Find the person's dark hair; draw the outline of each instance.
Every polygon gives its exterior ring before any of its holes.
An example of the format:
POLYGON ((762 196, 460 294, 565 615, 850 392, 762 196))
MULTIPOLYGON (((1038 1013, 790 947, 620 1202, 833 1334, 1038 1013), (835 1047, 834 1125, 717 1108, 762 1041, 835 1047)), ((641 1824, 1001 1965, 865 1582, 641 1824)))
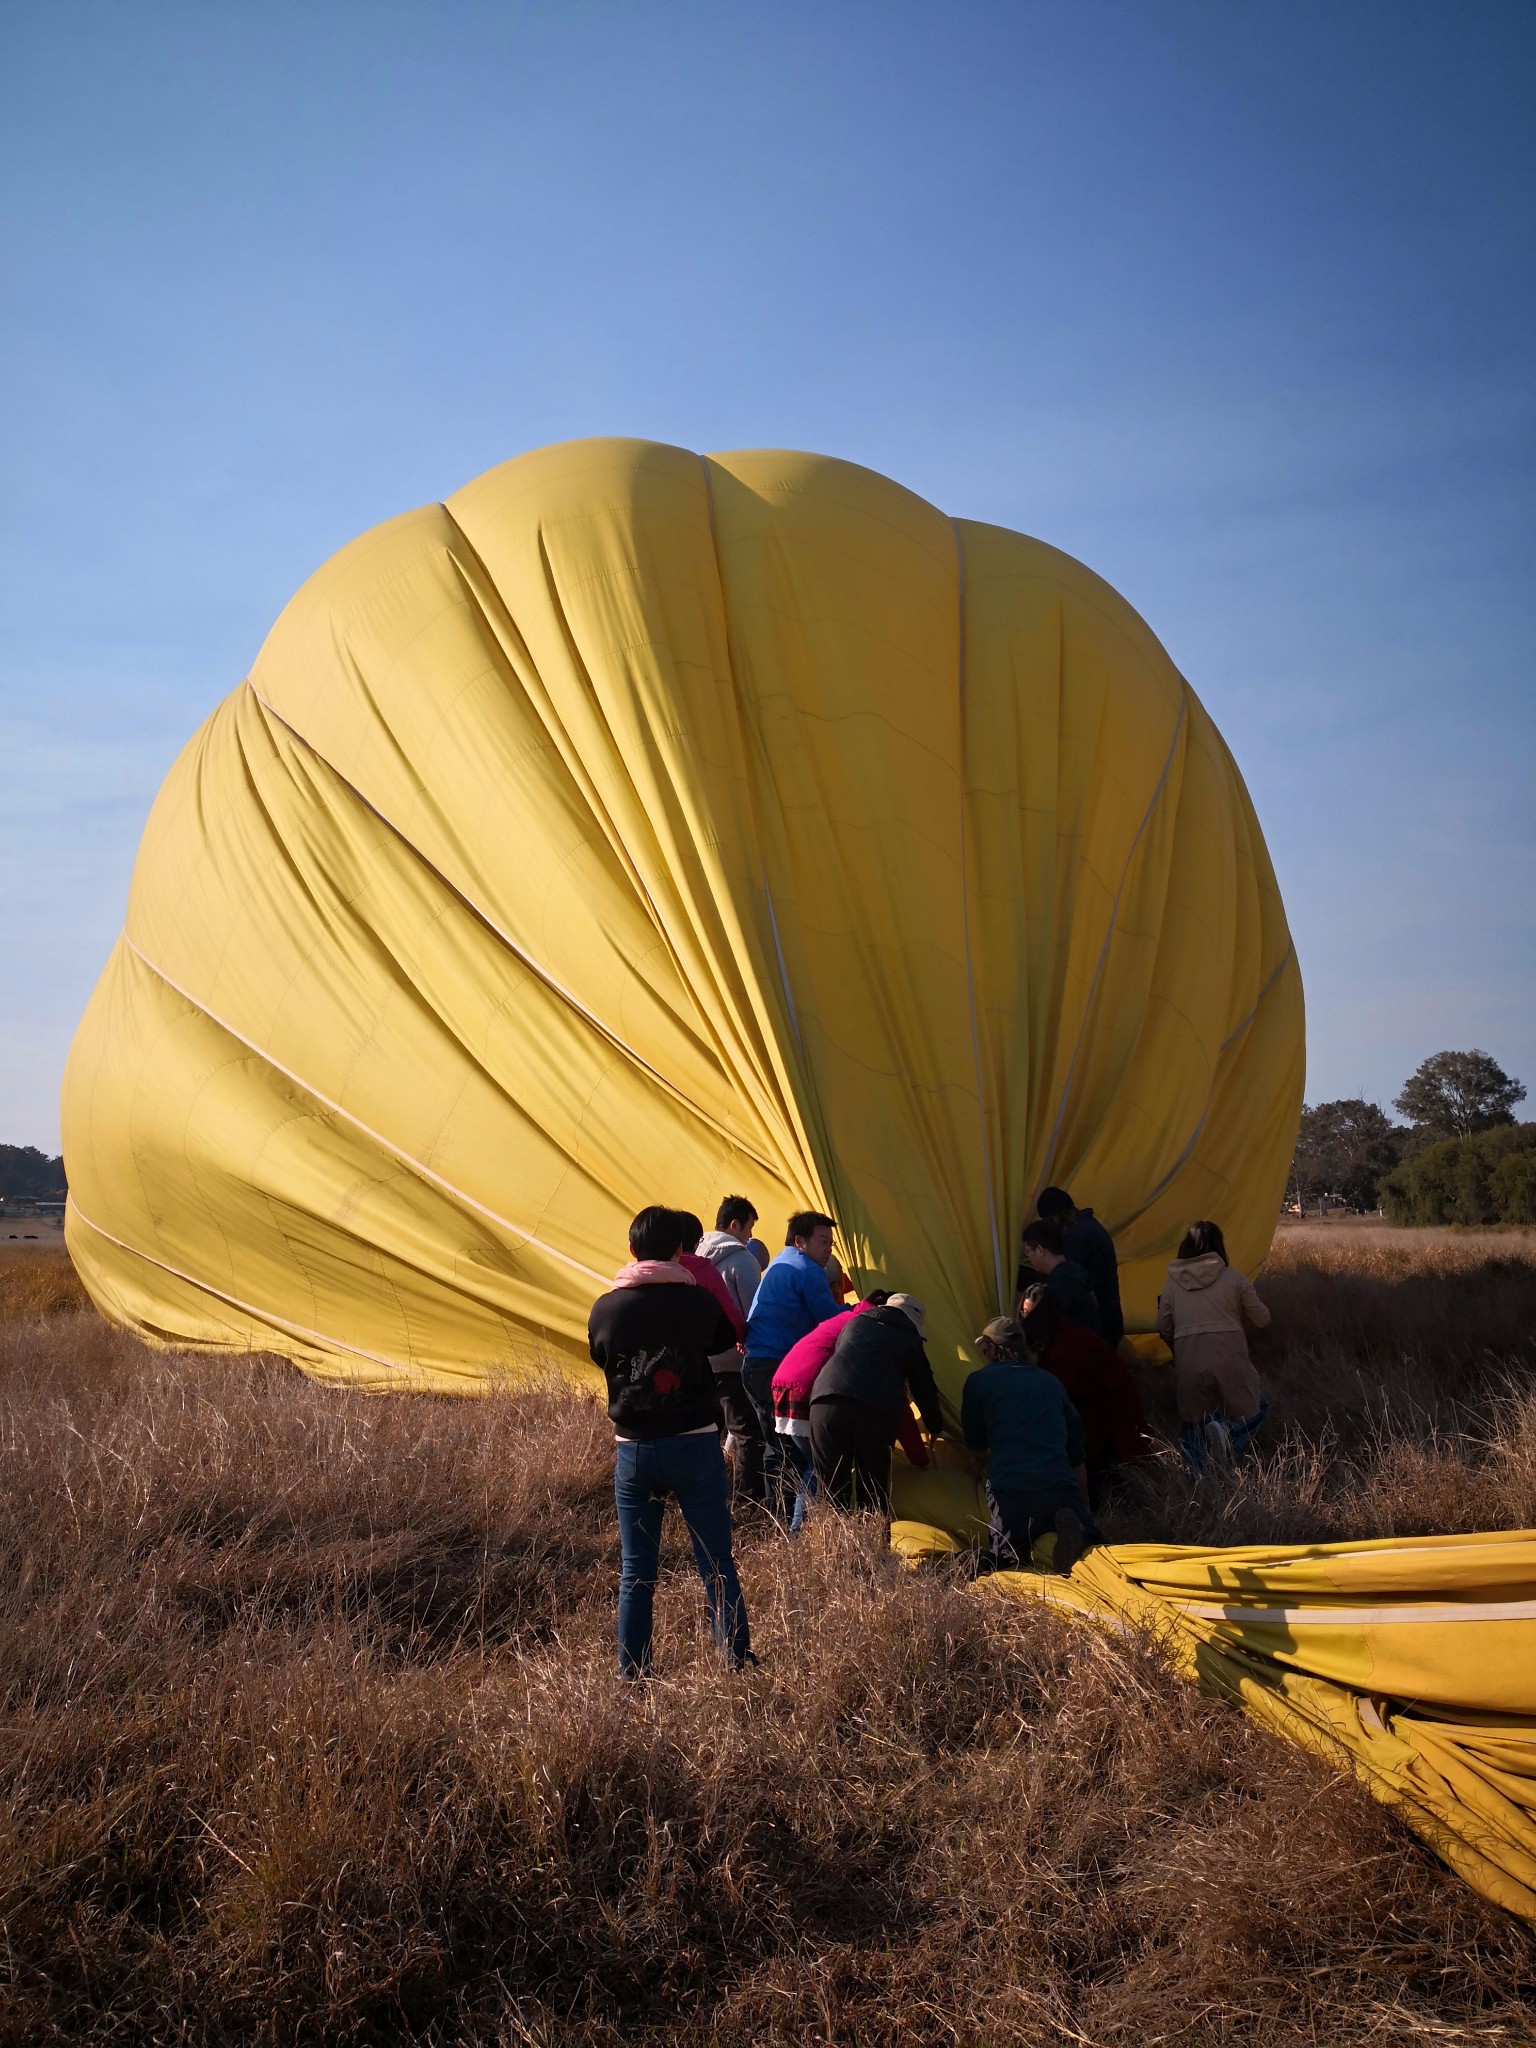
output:
POLYGON ((746 1226, 749 1230, 758 1220, 758 1212, 749 1199, 739 1195, 729 1195, 720 1202, 716 1214, 714 1228, 719 1231, 729 1230, 733 1226, 746 1226))
POLYGON ((1057 1256, 1064 1256, 1064 1234, 1059 1221, 1043 1219, 1029 1223, 1023 1231, 1022 1240, 1026 1248, 1041 1248, 1057 1256))
POLYGON ((1070 1194, 1060 1187, 1051 1186, 1044 1189, 1037 1198, 1037 1213, 1040 1218, 1064 1221, 1076 1214, 1076 1206, 1070 1194))
POLYGON ((629 1228, 629 1245, 632 1256, 637 1260, 653 1260, 668 1261, 676 1256, 683 1234, 683 1220, 676 1210, 660 1205, 653 1205, 642 1210, 633 1219, 629 1228))
POLYGON ((797 1238, 809 1238, 818 1227, 835 1228, 835 1219, 819 1212, 808 1210, 793 1213, 787 1221, 785 1243, 787 1247, 792 1246, 797 1238))
POLYGON ((686 1253, 695 1253, 703 1233, 703 1225, 701 1219, 691 1212, 676 1212, 681 1228, 681 1250, 686 1253))
POLYGON ((1214 1221, 1200 1220, 1193 1223, 1180 1243, 1177 1253, 1179 1259, 1195 1258, 1215 1253, 1224 1265, 1229 1263, 1222 1230, 1214 1221))
POLYGON ((1037 1280, 1022 1292, 1020 1303, 1020 1315, 1031 1350, 1036 1357, 1050 1344, 1062 1321, 1058 1302, 1044 1283, 1037 1280))
POLYGON ((863 1298, 862 1305, 872 1307, 879 1307, 885 1305, 889 1298, 890 1290, 878 1287, 870 1290, 863 1298))

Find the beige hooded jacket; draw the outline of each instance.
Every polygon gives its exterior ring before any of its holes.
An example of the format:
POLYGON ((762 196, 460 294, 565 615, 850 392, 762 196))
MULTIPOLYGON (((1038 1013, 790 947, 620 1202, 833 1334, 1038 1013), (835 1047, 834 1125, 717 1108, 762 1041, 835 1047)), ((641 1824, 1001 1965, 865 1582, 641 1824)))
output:
POLYGON ((1245 1327, 1265 1328, 1272 1318, 1247 1277, 1212 1252, 1199 1257, 1172 1261, 1158 1305, 1157 1332, 1174 1350, 1176 1394, 1181 1420, 1195 1420, 1218 1409, 1239 1418, 1256 1413, 1260 1398, 1259 1382, 1248 1354, 1245 1327))

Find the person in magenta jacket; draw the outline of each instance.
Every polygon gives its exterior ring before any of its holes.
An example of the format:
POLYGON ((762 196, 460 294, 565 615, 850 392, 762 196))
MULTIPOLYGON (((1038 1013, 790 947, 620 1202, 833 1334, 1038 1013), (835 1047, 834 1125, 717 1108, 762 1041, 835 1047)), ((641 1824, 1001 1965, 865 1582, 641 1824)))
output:
MULTIPOLYGON (((802 1526, 810 1498, 814 1497, 816 1482, 810 1451, 810 1411, 814 1381, 834 1349, 842 1329, 857 1315, 886 1303, 887 1290, 875 1289, 852 1309, 842 1309, 819 1324, 788 1351, 773 1374, 772 1390, 775 1429, 800 1478, 790 1528, 792 1535, 802 1526)), ((919 1427, 909 1408, 898 1427, 897 1439, 912 1465, 926 1468, 930 1457, 919 1427)))

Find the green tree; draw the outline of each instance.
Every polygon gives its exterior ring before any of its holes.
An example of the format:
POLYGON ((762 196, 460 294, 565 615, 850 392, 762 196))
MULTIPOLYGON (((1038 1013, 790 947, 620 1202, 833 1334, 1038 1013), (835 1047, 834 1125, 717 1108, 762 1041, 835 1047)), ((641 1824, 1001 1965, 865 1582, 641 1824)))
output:
POLYGON ((1361 1211, 1375 1205, 1378 1181, 1398 1164, 1404 1133, 1377 1105, 1355 1097, 1303 1108, 1292 1172, 1292 1183, 1302 1203, 1334 1194, 1361 1211))
POLYGON ((35 1147, 0 1145, 0 1197, 29 1199, 60 1200, 66 1196, 66 1186, 62 1157, 49 1157, 35 1147))
POLYGON ((1382 1181, 1381 1192, 1387 1212, 1393 1222, 1418 1225, 1481 1225, 1536 1222, 1536 1124, 1507 1123, 1466 1137, 1439 1140, 1407 1159, 1382 1181))
POLYGON ((1443 1051, 1425 1060, 1405 1084, 1394 1105, 1410 1122, 1418 1146, 1448 1138, 1467 1137, 1494 1127, 1513 1123, 1513 1107, 1526 1097, 1524 1085, 1506 1074, 1491 1056, 1477 1048, 1467 1052, 1443 1051))

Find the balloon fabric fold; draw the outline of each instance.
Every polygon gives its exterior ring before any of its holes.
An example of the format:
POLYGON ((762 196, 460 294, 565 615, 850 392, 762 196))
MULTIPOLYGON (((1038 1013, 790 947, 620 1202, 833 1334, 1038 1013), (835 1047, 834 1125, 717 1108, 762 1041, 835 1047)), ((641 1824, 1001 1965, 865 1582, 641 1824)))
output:
POLYGON ((1093 1550, 1066 1579, 1038 1573, 1001 1573, 981 1583, 991 1589, 1046 1601, 1156 1642, 1201 1689, 1236 1703, 1254 1721, 1354 1772, 1475 1889, 1513 1913, 1536 1922, 1536 1530, 1337 1544, 1213 1549, 1139 1544, 1093 1550))
POLYGON ((72 1255, 103 1311, 155 1342, 289 1354, 308 1371, 370 1387, 469 1390, 540 1364, 584 1372, 587 1308, 624 1257, 628 1216, 659 1199, 705 1216, 727 1192, 751 1196, 771 1237, 795 1207, 826 1208, 856 1279, 906 1287, 926 1300, 940 1385, 955 1400, 979 1322, 1012 1302, 1018 1234, 1045 1182, 1068 1184, 1117 1235, 1132 1328, 1148 1329, 1165 1261, 1191 1217, 1218 1216, 1242 1265, 1266 1253, 1293 1142, 1302 1088, 1302 988, 1273 873, 1244 785, 1209 717, 1141 618, 1095 575, 1039 540, 947 516, 892 482, 842 461, 774 452, 706 457, 646 442, 598 439, 523 456, 344 547, 289 603, 246 679, 194 735, 156 801, 135 869, 125 928, 76 1035, 62 1102, 72 1255))

